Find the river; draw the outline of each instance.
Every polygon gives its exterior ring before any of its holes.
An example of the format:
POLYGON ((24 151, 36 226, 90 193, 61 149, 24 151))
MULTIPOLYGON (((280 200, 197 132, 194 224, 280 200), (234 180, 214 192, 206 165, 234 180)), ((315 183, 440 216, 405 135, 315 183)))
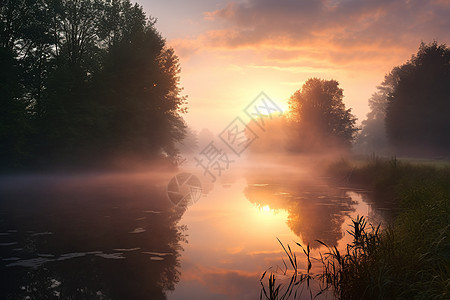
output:
MULTIPOLYGON (((284 268, 282 258, 287 259, 277 239, 298 251, 300 270, 306 269, 306 262, 295 242, 311 246, 313 256, 324 250, 315 240, 319 240, 342 249, 350 239, 348 232, 350 219, 358 215, 368 216, 370 221, 377 224, 384 221, 389 210, 372 201, 370 192, 338 184, 330 185, 326 179, 310 175, 306 169, 291 166, 247 167, 230 169, 214 182, 194 166, 187 166, 175 172, 152 171, 146 172, 3 176, 0 183, 0 207, 1 299, 24 299, 53 299, 258 299, 261 287, 259 280, 263 272, 269 268, 280 271, 284 268), (178 203, 177 196, 189 196, 178 203), (192 203, 184 206, 186 199, 192 203)), ((317 265, 313 264, 313 272, 319 270, 317 265)))

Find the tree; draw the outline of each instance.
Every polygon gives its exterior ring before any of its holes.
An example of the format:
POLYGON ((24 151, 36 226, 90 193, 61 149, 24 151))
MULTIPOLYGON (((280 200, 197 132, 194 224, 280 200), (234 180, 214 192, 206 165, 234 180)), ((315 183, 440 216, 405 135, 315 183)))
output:
POLYGON ((343 100, 343 90, 338 86, 338 82, 334 80, 324 80, 316 78, 312 78, 305 83, 300 90, 296 91, 291 97, 289 101, 290 117, 298 133, 297 139, 292 146, 293 150, 300 151, 328 151, 332 147, 344 149, 349 149, 352 141, 357 130, 355 127, 356 118, 351 114, 351 109, 346 109, 343 100))
POLYGON ((409 155, 422 155, 426 154, 441 155, 448 155, 450 151, 450 140, 448 136, 450 129, 450 50, 445 44, 439 45, 435 41, 427 45, 421 42, 418 52, 405 64, 396 68, 391 73, 395 80, 390 81, 391 90, 388 94, 386 112, 386 130, 390 142, 398 153, 409 155))
POLYGON ((390 149, 386 133, 385 121, 389 95, 393 92, 393 89, 398 79, 399 68, 394 68, 387 76, 386 74, 384 81, 377 87, 377 91, 372 95, 368 102, 370 111, 366 116, 366 120, 362 121, 362 129, 356 140, 354 147, 356 151, 364 153, 372 153, 377 152, 386 154, 390 149))
POLYGON ((112 160, 116 157, 126 155, 133 159, 145 159, 157 156, 176 157, 175 142, 183 138, 185 131, 185 125, 181 115, 185 110, 186 99, 181 94, 179 84, 180 64, 172 48, 167 47, 165 40, 155 28, 155 20, 146 16, 142 7, 127 0, 23 0, 17 1, 1 0, 0 15, 0 59, 2 63, 0 74, 1 111, 0 116, 0 167, 13 161, 26 165, 40 163, 45 165, 49 163, 78 164, 112 160))
POLYGON ((31 115, 27 108, 33 105, 31 95, 36 94, 36 85, 39 81, 38 67, 41 62, 39 55, 42 51, 45 37, 38 29, 42 23, 42 15, 37 13, 42 6, 42 1, 22 0, 23 1, 1 0, 0 5, 0 121, 0 168, 15 168, 21 165, 31 155, 27 141, 31 128, 30 119, 31 115), (33 56, 35 62, 33 68, 29 67, 33 56))
POLYGON ((26 134, 29 123, 25 111, 25 103, 17 99, 22 93, 22 87, 19 81, 19 68, 11 52, 4 48, 0 48, 0 135, 0 166, 14 168, 20 165, 19 155, 23 158, 28 157, 25 144, 26 134))

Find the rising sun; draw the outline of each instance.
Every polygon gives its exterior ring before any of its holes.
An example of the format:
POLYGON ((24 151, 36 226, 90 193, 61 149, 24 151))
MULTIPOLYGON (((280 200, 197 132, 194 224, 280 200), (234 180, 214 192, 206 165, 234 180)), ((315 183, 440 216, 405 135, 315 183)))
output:
POLYGON ((263 206, 261 209, 263 210, 261 211, 268 212, 271 210, 269 206, 267 205, 263 206))

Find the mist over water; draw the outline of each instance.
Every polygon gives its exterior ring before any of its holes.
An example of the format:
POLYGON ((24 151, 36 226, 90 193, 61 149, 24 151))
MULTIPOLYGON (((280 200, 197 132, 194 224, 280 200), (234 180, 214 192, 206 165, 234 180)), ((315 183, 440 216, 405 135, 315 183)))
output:
POLYGON ((354 1, 247 1, 223 4, 198 1, 174 7, 168 0, 150 4, 145 0, 22 1, 4 0, 0 12, 0 299, 257 299, 265 284, 289 281, 286 253, 295 271, 289 287, 304 287, 303 278, 310 290, 296 299, 310 299, 319 289, 318 273, 324 275, 331 288, 316 298, 445 298, 448 293, 448 277, 441 267, 448 256, 446 244, 448 180, 450 89, 450 48, 445 44, 450 6, 442 1, 408 1, 407 8, 379 1, 355 5, 354 1), (310 265, 310 248, 313 261, 332 248, 335 260, 310 265), (398 217, 389 231, 376 225, 388 223, 398 211, 398 217), (412 45, 421 42, 416 54, 410 53, 412 45), (298 254, 293 261, 284 246, 298 254), (357 184, 375 189, 370 192, 357 184))
POLYGON ((33 290, 36 286, 41 297, 59 294, 63 298, 98 297, 104 294, 106 298, 118 299, 123 298, 141 299, 151 295, 155 299, 164 298, 164 290, 173 289, 179 277, 178 262, 185 230, 177 225, 184 212, 183 208, 174 208, 167 199, 165 187, 169 173, 153 173, 101 174, 54 176, 44 176, 26 175, 3 178, 1 186, 0 222, 2 263, 2 294, 20 298, 37 292, 33 290))
POLYGON ((381 221, 380 210, 371 204, 369 192, 330 185, 306 165, 315 166, 325 158, 301 158, 285 157, 284 165, 268 157, 258 156, 260 163, 256 165, 250 158, 238 160, 213 183, 196 164, 185 163, 176 171, 144 171, 113 173, 85 173, 66 175, 19 175, 2 177, 0 185, 0 242, 2 285, 2 296, 24 297, 38 293, 42 296, 79 297, 115 299, 187 299, 228 299, 253 299, 258 296, 260 275, 269 267, 282 266, 282 250, 275 238, 291 244, 298 242, 311 245, 315 252, 321 249, 315 240, 320 239, 332 245, 341 246, 349 237, 345 233, 350 217, 359 214, 369 215, 374 220, 381 221), (174 204, 168 194, 168 183, 175 175, 183 172, 193 174, 201 181, 203 195, 192 205, 174 204), (32 289, 39 286, 38 292, 32 289))

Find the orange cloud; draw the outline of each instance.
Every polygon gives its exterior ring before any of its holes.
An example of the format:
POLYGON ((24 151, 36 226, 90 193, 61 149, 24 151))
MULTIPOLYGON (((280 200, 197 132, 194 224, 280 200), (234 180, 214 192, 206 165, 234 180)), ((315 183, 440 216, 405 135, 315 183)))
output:
POLYGON ((191 270, 187 270, 183 271, 183 280, 187 280, 196 281, 207 287, 211 292, 219 294, 249 299, 258 294, 260 283, 259 285, 260 272, 247 272, 239 270, 231 270, 216 268, 197 267, 191 270))
POLYGON ((450 6, 444 1, 401 0, 391 1, 365 1, 355 0, 341 1, 321 0, 317 1, 281 0, 250 0, 243 2, 231 2, 221 9, 204 13, 204 18, 210 21, 212 26, 217 25, 218 29, 212 29, 192 39, 185 39, 176 41, 182 55, 187 54, 191 55, 206 50, 211 51, 252 49, 263 54, 265 62, 284 61, 296 61, 300 63, 313 60, 328 64, 327 68, 340 67, 354 63, 372 65, 382 61, 387 63, 402 60, 416 50, 422 40, 427 42, 437 38, 440 43, 450 39, 450 17, 450 6))

